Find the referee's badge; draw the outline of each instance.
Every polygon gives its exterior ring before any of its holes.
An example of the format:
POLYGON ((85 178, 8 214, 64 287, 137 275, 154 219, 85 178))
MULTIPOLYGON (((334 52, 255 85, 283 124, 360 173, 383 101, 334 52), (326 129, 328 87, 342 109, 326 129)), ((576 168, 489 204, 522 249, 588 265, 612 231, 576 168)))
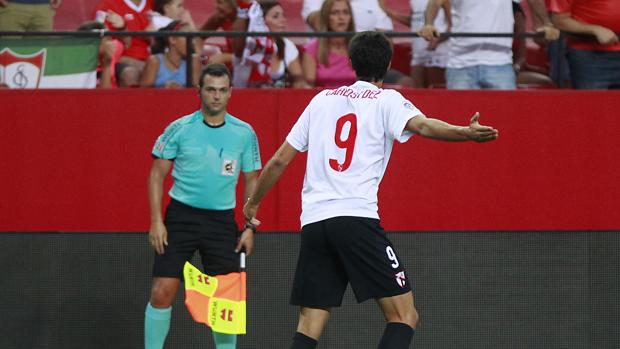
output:
POLYGON ((234 176, 237 164, 237 160, 232 160, 224 159, 222 163, 221 175, 226 176, 234 176))
POLYGON ((406 283, 406 279, 404 271, 401 271, 395 274, 397 284, 402 288, 404 288, 406 283))

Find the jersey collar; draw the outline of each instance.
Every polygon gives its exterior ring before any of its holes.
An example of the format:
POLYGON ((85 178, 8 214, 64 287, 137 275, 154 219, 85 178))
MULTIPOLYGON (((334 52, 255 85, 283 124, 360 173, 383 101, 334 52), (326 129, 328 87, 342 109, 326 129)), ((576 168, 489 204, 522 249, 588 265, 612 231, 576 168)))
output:
POLYGON ((379 89, 377 86, 369 82, 358 80, 350 87, 358 87, 366 89, 379 89))
POLYGON ((143 0, 137 5, 130 0, 124 0, 124 3, 130 8, 139 13, 145 8, 146 4, 146 0, 143 0))
POLYGON ((228 120, 229 115, 227 112, 225 115, 222 123, 217 125, 211 125, 206 122, 202 114, 201 110, 198 111, 198 112, 202 120, 203 124, 209 127, 210 128, 218 128, 223 127, 226 123, 227 118, 228 120))

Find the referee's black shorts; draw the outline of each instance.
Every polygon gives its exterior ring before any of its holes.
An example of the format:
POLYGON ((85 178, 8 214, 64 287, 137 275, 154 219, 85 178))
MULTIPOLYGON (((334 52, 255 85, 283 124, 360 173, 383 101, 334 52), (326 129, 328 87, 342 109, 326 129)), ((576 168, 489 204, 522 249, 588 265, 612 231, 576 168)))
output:
POLYGON ((219 275, 240 271, 239 256, 234 250, 236 246, 238 233, 233 210, 209 210, 192 207, 172 199, 166 210, 164 223, 168 232, 168 245, 164 247, 164 254, 160 255, 155 252, 155 261, 153 267, 153 277, 167 277, 182 278, 183 267, 185 263, 191 259, 196 250, 199 251, 205 274, 210 275, 219 275))
POLYGON ((302 229, 300 252, 296 269, 290 304, 295 305, 319 308, 340 306, 348 283, 350 284, 358 302, 403 294, 410 291, 411 287, 402 265, 385 233, 377 219, 358 217, 336 217, 305 225, 302 229))

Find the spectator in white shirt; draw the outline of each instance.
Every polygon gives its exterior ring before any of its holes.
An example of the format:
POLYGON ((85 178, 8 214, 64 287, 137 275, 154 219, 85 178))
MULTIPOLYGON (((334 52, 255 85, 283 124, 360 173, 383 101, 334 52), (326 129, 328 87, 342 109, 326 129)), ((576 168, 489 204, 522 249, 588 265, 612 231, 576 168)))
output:
MULTIPOLYGON (((392 22, 385 12, 380 6, 377 0, 350 0, 354 19, 356 26, 356 31, 360 32, 370 30, 389 31, 393 30, 393 26, 392 22)), ((322 4, 324 0, 304 0, 301 15, 304 20, 313 30, 317 30, 319 13, 322 4)))
MULTIPOLYGON (((487 37, 452 37, 446 73, 446 80, 448 89, 516 89, 516 75, 513 67, 512 46, 512 37, 491 38, 487 37)), ((460 33, 512 33, 514 29, 514 19, 511 0, 489 0, 485 1, 469 0, 451 0, 452 31, 460 33)), ((439 9, 447 0, 429 0, 425 14, 425 24, 418 33, 429 41, 438 36, 439 30, 433 24, 439 9)), ((551 26, 546 26, 538 30, 544 31, 547 39, 556 39, 560 32, 551 26)), ((545 16, 540 11, 541 0, 528 0, 537 16, 545 16)))

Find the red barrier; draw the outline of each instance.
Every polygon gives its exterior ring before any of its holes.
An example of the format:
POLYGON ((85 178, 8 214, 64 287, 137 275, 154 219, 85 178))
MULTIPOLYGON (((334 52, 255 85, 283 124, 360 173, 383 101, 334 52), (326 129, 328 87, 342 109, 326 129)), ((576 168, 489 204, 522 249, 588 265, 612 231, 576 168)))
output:
MULTIPOLYGON (((475 111, 481 111, 481 123, 493 125, 500 130, 500 140, 487 144, 451 144, 415 138, 403 145, 396 146, 381 188, 380 213, 384 227, 389 230, 604 230, 620 228, 620 166, 616 165, 620 152, 620 139, 617 135, 620 92, 539 91, 492 92, 426 90, 403 91, 426 115, 435 115, 453 123, 465 124, 475 111)), ((145 231, 148 227, 146 179, 151 164, 150 151, 155 139, 169 122, 198 108, 198 99, 193 90, 76 90, 0 91, 1 110, 0 147, 4 164, 0 173, 0 231, 145 231)), ((231 113, 251 123, 258 134, 264 164, 280 144, 288 131, 315 91, 297 90, 235 90, 230 108, 231 113)), ((300 195, 305 155, 294 161, 278 186, 266 198, 260 212, 264 231, 295 231, 299 228, 300 195)))

